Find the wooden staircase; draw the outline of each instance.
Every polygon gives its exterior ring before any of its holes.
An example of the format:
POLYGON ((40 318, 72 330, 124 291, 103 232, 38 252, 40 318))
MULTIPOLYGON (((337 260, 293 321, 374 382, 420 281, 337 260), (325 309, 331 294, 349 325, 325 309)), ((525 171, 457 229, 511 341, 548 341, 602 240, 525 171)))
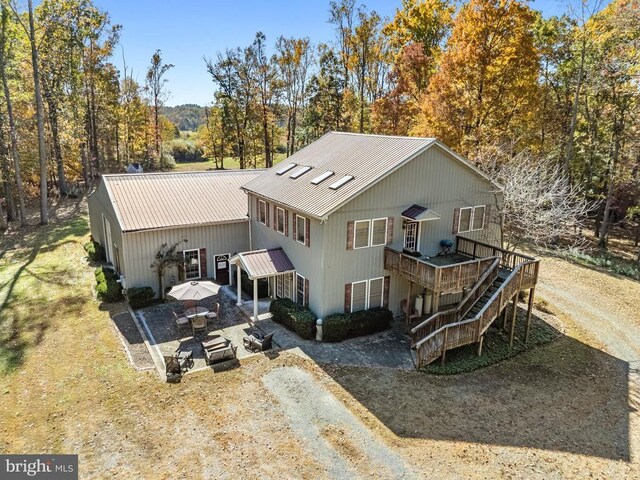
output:
MULTIPOLYGON (((535 287, 538 271, 538 260, 531 258, 521 258, 521 263, 506 265, 504 256, 495 256, 491 264, 455 308, 434 314, 411 330, 412 347, 416 352, 418 369, 441 357, 443 362, 447 350, 474 343, 479 343, 479 354, 485 332, 504 310, 508 303, 514 300, 520 291, 535 287)), ((530 318, 532 304, 530 300, 528 316, 530 318)))

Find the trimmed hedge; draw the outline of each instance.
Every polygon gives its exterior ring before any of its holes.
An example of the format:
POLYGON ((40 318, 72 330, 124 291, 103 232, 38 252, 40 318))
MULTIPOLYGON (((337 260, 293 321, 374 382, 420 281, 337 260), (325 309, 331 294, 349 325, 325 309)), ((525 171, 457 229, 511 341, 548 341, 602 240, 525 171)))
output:
POLYGON ((105 249, 98 243, 92 240, 84 244, 84 248, 90 260, 96 262, 105 262, 106 258, 105 249))
POLYGON ((289 299, 274 299, 270 305, 270 312, 274 321, 296 332, 302 339, 314 339, 315 335, 316 315, 309 309, 295 303, 289 299))
POLYGON ((126 295, 129 303, 132 308, 136 309, 145 307, 150 305, 153 301, 155 297, 155 292, 151 287, 145 286, 147 287, 134 287, 126 289, 126 295))
POLYGON ((323 321, 323 341, 330 342, 338 342, 345 339, 375 333, 389 328, 391 321, 394 318, 390 310, 378 307, 372 309, 345 314, 335 314, 327 316, 323 321))
POLYGON ((105 269, 102 267, 98 267, 95 271, 95 276, 97 284, 96 288, 98 299, 108 303, 123 300, 121 285, 117 282, 118 277, 114 271, 109 269, 105 269))

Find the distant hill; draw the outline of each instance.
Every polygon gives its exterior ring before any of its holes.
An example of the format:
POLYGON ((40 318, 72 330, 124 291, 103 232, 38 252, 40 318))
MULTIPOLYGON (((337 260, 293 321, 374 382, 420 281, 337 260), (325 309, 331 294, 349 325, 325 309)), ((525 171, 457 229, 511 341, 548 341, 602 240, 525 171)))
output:
POLYGON ((205 123, 204 107, 194 104, 185 104, 172 107, 162 107, 162 113, 173 123, 178 126, 179 131, 195 131, 201 125, 205 123))

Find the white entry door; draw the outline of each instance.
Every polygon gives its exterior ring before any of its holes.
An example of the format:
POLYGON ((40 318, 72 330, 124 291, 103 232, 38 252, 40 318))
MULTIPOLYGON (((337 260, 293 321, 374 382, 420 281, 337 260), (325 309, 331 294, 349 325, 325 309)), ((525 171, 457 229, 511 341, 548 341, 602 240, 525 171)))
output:
POLYGON ((418 237, 419 233, 419 222, 408 222, 405 224, 404 237, 404 249, 414 252, 419 250, 419 241, 418 237))

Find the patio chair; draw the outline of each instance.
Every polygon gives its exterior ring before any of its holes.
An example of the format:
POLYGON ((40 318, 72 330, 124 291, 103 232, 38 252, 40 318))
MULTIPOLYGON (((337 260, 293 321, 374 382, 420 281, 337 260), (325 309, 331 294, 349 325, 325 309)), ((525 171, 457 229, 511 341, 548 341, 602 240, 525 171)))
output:
POLYGON ((272 349, 272 341, 274 333, 273 332, 265 336, 258 333, 247 336, 243 338, 243 342, 245 349, 254 352, 266 351, 272 349))
POLYGON ((192 323, 193 336, 195 337, 197 331, 203 331, 208 334, 208 328, 207 321, 206 317, 202 316, 197 316, 192 319, 191 323, 192 323))
POLYGON ((207 320, 214 320, 218 318, 219 318, 219 316, 220 304, 216 302, 206 315, 207 320))
POLYGON ((174 310, 172 313, 174 317, 176 324, 176 326, 180 329, 184 327, 189 324, 189 319, 183 315, 178 315, 174 310))
POLYGON ((186 371, 194 366, 192 351, 185 351, 177 350, 174 355, 168 356, 163 356, 165 366, 165 370, 167 382, 173 383, 180 382, 182 376, 186 371))

